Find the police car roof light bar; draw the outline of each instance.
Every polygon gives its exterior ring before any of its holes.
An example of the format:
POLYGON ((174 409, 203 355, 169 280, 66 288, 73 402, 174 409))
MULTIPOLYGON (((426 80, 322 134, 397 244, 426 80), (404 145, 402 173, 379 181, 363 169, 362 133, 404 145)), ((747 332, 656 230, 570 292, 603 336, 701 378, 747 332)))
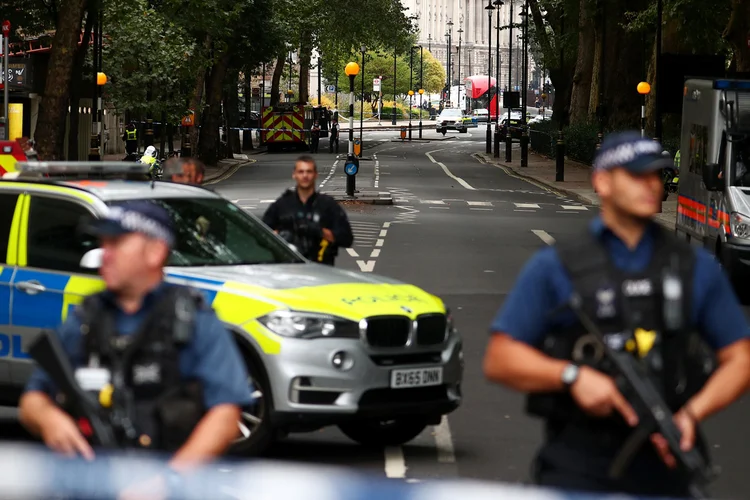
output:
POLYGON ((89 177, 102 178, 111 176, 120 177, 127 175, 138 175, 145 176, 149 171, 149 165, 133 162, 73 162, 62 161, 58 162, 17 162, 18 178, 63 177, 69 176, 74 177, 89 177))

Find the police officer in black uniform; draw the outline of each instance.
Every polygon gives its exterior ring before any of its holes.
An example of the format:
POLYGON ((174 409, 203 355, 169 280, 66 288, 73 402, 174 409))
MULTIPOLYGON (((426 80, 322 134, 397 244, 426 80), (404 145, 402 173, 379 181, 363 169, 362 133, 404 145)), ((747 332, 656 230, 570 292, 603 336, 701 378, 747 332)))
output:
POLYGON ((296 182, 296 188, 287 190, 268 208, 263 217, 263 222, 285 239, 296 246, 300 253, 310 260, 333 266, 339 247, 350 247, 353 243, 353 233, 345 211, 331 196, 316 192, 315 185, 318 175, 316 163, 311 156, 303 155, 297 159, 292 177, 296 182))
MULTIPOLYGON (((239 351, 230 334, 197 290, 165 282, 163 270, 175 238, 170 218, 165 209, 149 201, 139 200, 112 206, 107 217, 86 222, 84 230, 100 238, 102 251, 100 271, 107 290, 88 297, 70 313, 57 334, 75 372, 75 376, 82 389, 98 393, 104 412, 118 412, 122 425, 116 432, 121 448, 155 450, 172 453, 168 477, 158 476, 147 486, 155 491, 168 490, 180 482, 179 473, 224 453, 238 434, 241 409, 252 404, 253 399, 246 369, 239 351)), ((93 458, 94 452, 85 435, 89 430, 84 422, 76 422, 68 413, 67 402, 61 406, 56 384, 43 369, 36 368, 19 403, 20 420, 29 431, 41 437, 50 448, 65 454, 93 458)))
POLYGON ((125 142, 126 146, 126 153, 129 155, 135 155, 138 150, 138 145, 137 128, 134 122, 130 121, 126 127, 122 138, 125 142))
POLYGON ((593 339, 567 305, 574 291, 581 299, 581 311, 595 322, 612 349, 628 351, 648 365, 649 376, 675 414, 674 422, 682 433, 681 448, 706 450, 696 425, 739 398, 750 383, 750 331, 735 294, 717 262, 702 248, 689 245, 651 219, 660 209, 662 186, 659 169, 672 164, 661 156, 662 145, 635 132, 621 132, 606 137, 594 163, 593 185, 601 200, 601 213, 581 233, 536 253, 525 266, 492 325, 483 368, 488 379, 528 393, 527 412, 545 421, 545 439, 535 462, 534 477, 539 485, 583 491, 687 497, 689 480, 676 466, 676 461, 662 436, 654 435, 640 447, 634 459, 615 477, 610 468, 639 419, 616 383, 593 339), (719 366, 709 367, 714 353, 719 366))

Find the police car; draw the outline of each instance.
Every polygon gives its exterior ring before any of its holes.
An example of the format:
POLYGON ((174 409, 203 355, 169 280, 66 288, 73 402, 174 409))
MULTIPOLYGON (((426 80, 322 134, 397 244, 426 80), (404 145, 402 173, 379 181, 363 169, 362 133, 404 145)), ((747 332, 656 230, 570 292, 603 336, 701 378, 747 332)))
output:
POLYGON ((350 438, 362 444, 402 444, 460 406, 463 368, 462 341, 442 300, 414 286, 390 278, 340 269, 309 262, 255 217, 208 189, 168 182, 113 179, 113 174, 95 178, 93 168, 109 174, 146 167, 127 163, 28 163, 16 163, 16 171, 0 179, 0 224, 3 264, 0 268, 0 391, 4 404, 14 405, 34 366, 27 352, 30 339, 41 328, 56 328, 85 296, 104 287, 96 272, 100 256, 96 241, 76 234, 81 217, 101 217, 112 205, 131 199, 149 199, 163 206, 171 214, 178 237, 167 269, 168 281, 191 285, 200 289, 234 336, 245 359, 259 403, 244 411, 240 427, 242 433, 232 450, 239 453, 261 452, 277 437, 293 432, 306 432, 336 424, 350 438))

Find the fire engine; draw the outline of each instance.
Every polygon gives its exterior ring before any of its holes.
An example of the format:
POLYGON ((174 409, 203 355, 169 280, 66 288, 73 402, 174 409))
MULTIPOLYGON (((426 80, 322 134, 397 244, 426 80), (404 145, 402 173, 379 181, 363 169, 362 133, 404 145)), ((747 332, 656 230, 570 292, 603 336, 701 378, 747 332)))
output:
POLYGON ((280 102, 275 105, 264 107, 261 114, 262 137, 268 148, 269 152, 280 150, 284 147, 291 147, 301 150, 309 148, 310 140, 310 129, 317 118, 321 128, 320 138, 327 137, 329 128, 328 117, 325 108, 319 106, 315 107, 298 103, 284 103, 280 102))

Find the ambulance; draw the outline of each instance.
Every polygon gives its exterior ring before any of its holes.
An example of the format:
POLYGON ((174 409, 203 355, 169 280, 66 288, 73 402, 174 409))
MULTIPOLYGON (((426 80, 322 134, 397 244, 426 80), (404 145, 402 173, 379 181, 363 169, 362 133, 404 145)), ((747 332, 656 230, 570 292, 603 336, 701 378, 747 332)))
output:
POLYGON ((738 289, 750 273, 750 174, 748 170, 750 163, 750 80, 690 78, 684 84, 681 142, 681 160, 676 227, 677 235, 713 251, 738 289))

